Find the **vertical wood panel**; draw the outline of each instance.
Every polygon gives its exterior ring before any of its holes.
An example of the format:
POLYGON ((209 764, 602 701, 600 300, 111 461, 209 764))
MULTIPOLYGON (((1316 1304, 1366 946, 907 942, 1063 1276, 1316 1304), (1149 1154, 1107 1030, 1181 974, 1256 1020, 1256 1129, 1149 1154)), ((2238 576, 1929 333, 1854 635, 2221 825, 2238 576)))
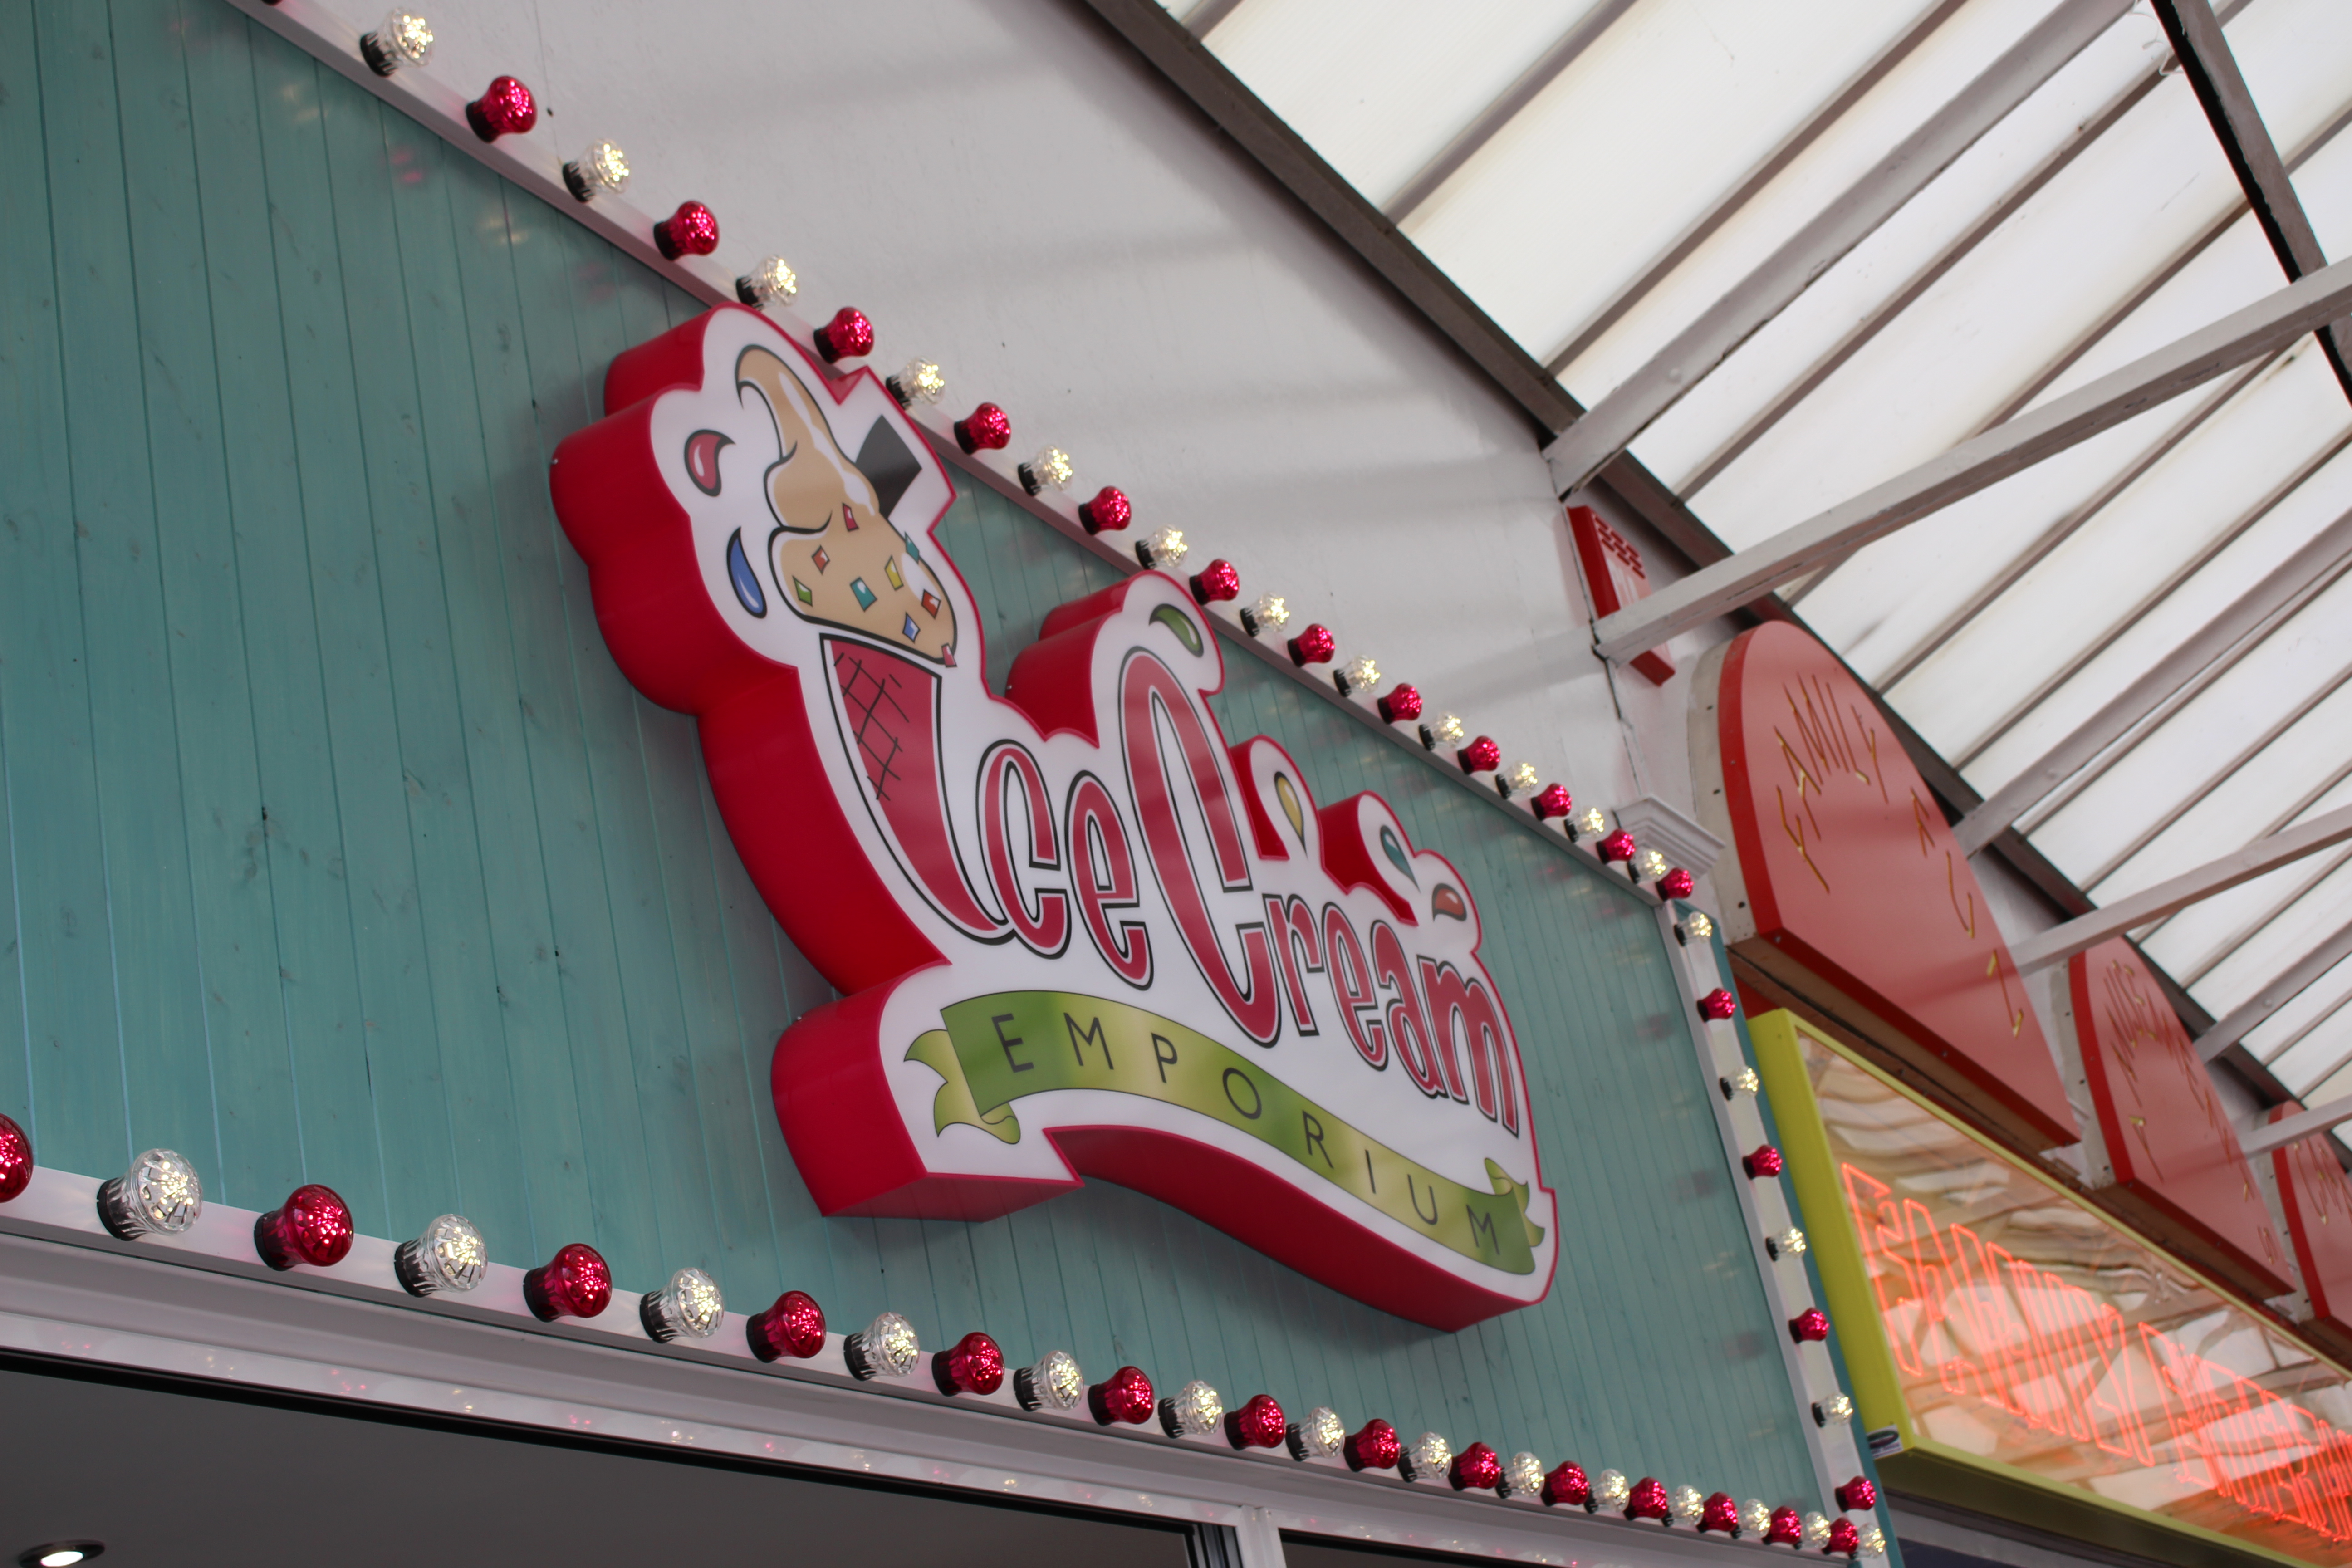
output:
MULTIPOLYGON (((1338 1296, 1158 1202, 1100 1183, 986 1226, 819 1217, 775 1128, 766 1068, 776 1033, 830 993, 762 908, 718 820, 690 721, 646 704, 617 673, 546 496, 552 445, 595 414, 611 354, 695 312, 691 299, 213 0, 113 0, 112 14, 59 4, 0 11, 0 58, 33 58, 39 75, 0 101, 0 195, 13 213, 60 215, 1 232, 0 763, 16 902, 0 917, 1 1107, 29 1107, 46 1161, 106 1174, 141 1126, 178 1129, 216 1100, 222 1195, 257 1205, 304 1173, 337 1183, 372 1227, 406 1235, 445 1205, 472 1214, 502 1262, 532 1263, 562 1240, 593 1240, 635 1290, 690 1262, 717 1272, 740 1309, 809 1289, 845 1330, 895 1308, 934 1346, 979 1326, 1018 1364, 1066 1347, 1097 1378, 1131 1361, 1169 1389, 1190 1378, 1401 1426, 1781 1498, 1808 1489, 1805 1453, 1673 980, 1646 900, 1531 836, 1255 660, 1234 657, 1215 707, 1229 734, 1280 737, 1323 803, 1372 787, 1476 889, 1492 968, 1521 1036, 1548 1181, 1561 1196, 1561 1272, 1547 1302, 1454 1336, 1433 1333, 1338 1296), (118 1065, 133 1018, 140 1039, 128 1096, 118 1065), (119 986, 116 951, 142 972, 119 986)), ((974 591, 995 686, 1051 606, 1115 579, 1112 570, 983 487, 967 486, 938 533, 974 591)))

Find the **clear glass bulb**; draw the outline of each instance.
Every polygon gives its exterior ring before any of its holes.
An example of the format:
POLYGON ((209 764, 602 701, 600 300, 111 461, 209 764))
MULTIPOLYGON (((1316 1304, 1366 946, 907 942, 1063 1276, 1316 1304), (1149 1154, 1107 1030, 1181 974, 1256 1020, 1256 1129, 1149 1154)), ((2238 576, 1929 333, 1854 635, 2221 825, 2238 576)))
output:
POLYGON ((1670 1493, 1669 1507, 1673 1518, 1686 1524, 1695 1524, 1701 1517, 1704 1506, 1703 1495, 1694 1487, 1685 1485, 1674 1488, 1670 1493))
POLYGON ((1753 1096, 1760 1091, 1760 1081, 1755 1068, 1744 1065, 1727 1079, 1733 1090, 1753 1096))
POLYGON ((1347 1436, 1344 1423, 1335 1411, 1326 1405, 1311 1409, 1292 1429, 1290 1445, 1295 1457, 1299 1458, 1333 1457, 1341 1451, 1347 1436))
POLYGON ((645 1327, 655 1339, 666 1342, 680 1337, 705 1339, 716 1333, 724 1321, 723 1298, 716 1280, 698 1268, 679 1268, 667 1287, 647 1300, 644 1311, 645 1327))
POLYGON ((1851 1419, 1853 1408, 1851 1399, 1842 1392, 1816 1404, 1816 1415, 1822 1425, 1851 1419))
POLYGON ((1761 1540, 1769 1531, 1772 1513, 1771 1506, 1760 1500, 1751 1499, 1741 1504, 1739 1518, 1742 1537, 1761 1540))
POLYGON ((790 305, 796 297, 798 286, 796 274, 782 257, 771 256, 763 259, 752 271, 739 281, 739 293, 746 298, 744 301, 761 309, 771 305, 790 305))
POLYGON ((844 1352, 852 1373, 863 1379, 882 1375, 905 1376, 920 1353, 919 1341, 911 1324, 899 1314, 887 1311, 878 1315, 866 1329, 850 1336, 844 1352))
POLYGON ((362 47, 372 67, 381 75, 389 75, 401 68, 422 68, 429 63, 434 50, 434 33, 425 17, 396 7, 388 13, 376 30, 362 38, 362 47))
POLYGON ((1457 716, 1445 712, 1433 728, 1433 733, 1440 742, 1452 745, 1458 745, 1463 742, 1465 732, 1464 723, 1457 716))
POLYGON ((1866 1524, 1859 1531, 1860 1554, 1864 1556, 1882 1557, 1885 1555, 1885 1539, 1883 1530, 1875 1524, 1866 1524))
POLYGON ((1664 877, 1671 868, 1664 854, 1654 848, 1642 853, 1638 859, 1643 878, 1654 881, 1664 877))
POLYGON ((1407 1450, 1402 1467, 1409 1480, 1441 1479, 1445 1477, 1454 1457, 1449 1442, 1441 1435, 1424 1431, 1407 1450))
POLYGON ((1049 446, 1041 449, 1026 467, 1040 485, 1049 485, 1057 490, 1066 490, 1075 476, 1074 467, 1067 454, 1057 447, 1049 446))
POLYGON ((1612 1469, 1605 1469, 1591 1481, 1591 1497, 1601 1508, 1622 1509, 1630 1494, 1631 1483, 1622 1473, 1612 1469))
POLYGON ((934 363, 918 358, 909 361, 893 379, 899 393, 909 401, 918 399, 936 405, 943 395, 947 384, 940 366, 934 363))
POLYGON ((1817 1511, 1805 1513, 1802 1520, 1802 1536, 1806 1548, 1817 1551, 1826 1545, 1831 1532, 1831 1523, 1826 1517, 1817 1511))
POLYGON ((1597 806, 1587 807, 1576 819, 1581 832, 1596 837, 1605 833, 1608 820, 1605 813, 1597 806))
POLYGON ((1507 1497, 1540 1498, 1544 1484, 1545 1473, 1541 1458, 1532 1452, 1521 1451, 1513 1455, 1506 1466, 1503 1490, 1507 1497))
POLYGON ((1515 792, 1526 792, 1535 790, 1540 784, 1540 777, 1534 766, 1529 763, 1522 762, 1513 770, 1507 780, 1515 792))
POLYGON ((565 179, 574 196, 585 202, 602 195, 618 195, 625 192, 631 174, 623 149, 606 140, 592 143, 579 158, 564 167, 565 179))
POLYGON ((202 1211, 202 1183, 193 1164, 174 1151, 155 1149, 142 1152, 123 1176, 108 1180, 99 1189, 98 1205, 102 1221, 112 1234, 124 1240, 154 1234, 176 1235, 186 1231, 202 1211))
POLYGON ((445 1291, 467 1292, 480 1284, 488 1265, 487 1246, 479 1230, 462 1215, 443 1215, 432 1221, 415 1239, 402 1244, 395 1251, 395 1273, 411 1294, 425 1296, 445 1291))
POLYGON ((1213 1385, 1197 1379, 1187 1383, 1168 1401, 1164 1414, 1164 1424, 1172 1436, 1200 1436, 1214 1432, 1225 1415, 1221 1394, 1213 1385))
POLYGON ((1376 662, 1369 657, 1359 656, 1349 662, 1341 672, 1346 685, 1351 692, 1371 692, 1381 682, 1381 674, 1376 662))
POLYGON ((1284 597, 1270 594, 1260 596, 1251 606, 1251 617, 1260 629, 1280 631, 1291 617, 1284 597))
POLYGON ((1174 567, 1181 563, 1189 550, 1181 531, 1171 527, 1163 527, 1151 534, 1142 542, 1142 547, 1154 565, 1174 567))
POLYGON ((1050 1408, 1058 1411, 1071 1410, 1085 1394, 1087 1386, 1079 1363, 1069 1352, 1056 1350, 1048 1352, 1034 1366, 1017 1371, 1014 1379, 1016 1398, 1026 1409, 1050 1408))
POLYGON ((1693 911, 1685 917, 1684 924, 1688 934, 1692 939, 1704 942, 1711 938, 1715 928, 1711 920, 1704 911, 1693 911))
POLYGON ((1804 1234, 1800 1227, 1791 1226, 1774 1237, 1773 1242, 1779 1255, 1785 1257, 1800 1256, 1807 1250, 1808 1244, 1804 1234))

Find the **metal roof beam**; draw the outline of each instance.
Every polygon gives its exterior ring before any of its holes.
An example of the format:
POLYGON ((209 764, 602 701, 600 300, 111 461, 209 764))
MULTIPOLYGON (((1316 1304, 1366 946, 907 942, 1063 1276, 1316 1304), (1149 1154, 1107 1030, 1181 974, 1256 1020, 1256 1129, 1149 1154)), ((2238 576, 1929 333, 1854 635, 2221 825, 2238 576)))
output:
POLYGON ((2352 924, 2347 924, 2327 942, 2303 957, 2249 1000, 2221 1018, 2192 1042, 2200 1059, 2210 1061, 2271 1016, 2274 1012, 2314 984, 2352 953, 2352 924))
POLYGON ((1552 443, 1546 451, 1556 489, 1562 496, 1582 487, 1679 399, 1787 306, 2130 8, 2131 0, 2063 0, 2063 4, 1863 176, 1552 443))
POLYGON ((1716 232, 1739 212, 1940 27, 1967 0, 1937 0, 1784 140, 1754 165, 1735 185, 1673 240, 1546 360, 1546 369, 1557 376, 1664 279, 1716 232))
POLYGON ((2352 1098, 2336 1100, 2322 1106, 2287 1117, 2242 1136, 2241 1142, 2244 1152, 2250 1159, 2329 1130, 2352 1119, 2352 1098))
POLYGON ((2348 511, 2306 542, 2205 625, 1964 816, 1953 831, 1964 852, 1971 854, 2168 703, 2192 682, 2202 683, 2236 651, 2252 647, 2328 586, 2352 561, 2352 511, 2348 511))
POLYGON ((2063 923, 2013 946, 2011 957, 2020 973, 2032 973, 2061 962, 2102 942, 2311 854, 2352 838, 2352 806, 2346 806, 2259 840, 2238 850, 2086 915, 2063 923))
POLYGON ((1628 658, 1761 596, 1776 586, 2256 359, 2352 308, 2352 264, 2336 264, 1911 469, 1771 538, 1658 590, 1638 604, 1602 618, 1594 627, 1597 651, 1612 659, 1628 658))
MULTIPOLYGON (((2228 45, 2222 27, 2206 0, 2153 0, 2153 9, 2275 255, 2291 280, 2316 272, 2327 265, 2318 239, 2228 45)), ((2352 323, 2340 319, 2319 331, 2324 352, 2347 397, 2352 397, 2352 323)))
POLYGON ((1382 204, 1382 211, 1391 221, 1402 225, 1430 198, 1629 10, 1635 0, 1600 0, 1513 82, 1382 204))

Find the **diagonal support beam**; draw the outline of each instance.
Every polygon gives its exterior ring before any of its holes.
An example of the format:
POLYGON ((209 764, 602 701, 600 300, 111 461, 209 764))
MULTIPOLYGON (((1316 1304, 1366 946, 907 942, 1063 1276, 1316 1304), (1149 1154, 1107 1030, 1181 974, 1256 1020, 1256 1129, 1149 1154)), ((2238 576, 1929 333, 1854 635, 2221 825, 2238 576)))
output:
POLYGON ((2242 1152, 2251 1159, 2326 1131, 2352 1120, 2352 1099, 2339 1099, 2311 1110, 2291 1115, 2241 1137, 2242 1152))
POLYGON ((1556 490, 1563 496, 1585 485, 1679 399, 1914 196, 2130 8, 2131 0, 2066 0, 1726 294, 1555 440, 1546 452, 1556 490))
POLYGON ((2252 645, 2329 587, 2352 558, 2352 511, 2348 511, 2298 549, 2179 646, 2171 650, 2074 729, 1966 814, 1953 830, 1964 853, 1974 853, 2074 774, 2236 650, 2252 645))
POLYGON ((2035 972, 2297 859, 2352 837, 2352 806, 2345 806, 2260 840, 2228 855, 2088 914, 2064 922, 2013 946, 2011 957, 2020 973, 2035 972))
POLYGON ((1972 439, 1793 528, 1660 589, 1636 605, 1602 618, 1594 627, 1596 649, 1605 658, 1622 660, 1748 603, 1813 568, 1978 491, 2257 358, 2262 358, 2352 308, 2352 263, 2337 263, 2179 341, 1972 439))
POLYGON ((2347 924, 2326 943, 2311 952, 2250 999, 2197 1037, 2193 1044, 2200 1059, 2210 1062, 2347 958, 2352 958, 2352 924, 2347 924))
MULTIPOLYGON (((2316 272, 2327 264, 2321 246, 2208 0, 2154 0, 2153 9, 2273 250, 2291 280, 2316 272)), ((2352 323, 2339 319, 2319 331, 2323 351, 2347 397, 2352 397, 2352 323)))

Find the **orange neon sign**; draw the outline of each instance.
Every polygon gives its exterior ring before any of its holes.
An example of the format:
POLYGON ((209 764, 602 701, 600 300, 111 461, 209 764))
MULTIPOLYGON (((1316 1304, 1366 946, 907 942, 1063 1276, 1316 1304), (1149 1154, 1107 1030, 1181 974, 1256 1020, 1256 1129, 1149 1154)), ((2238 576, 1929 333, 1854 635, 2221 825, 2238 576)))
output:
MULTIPOLYGON (((1882 1462, 1898 1491, 1909 1454, 2027 1477, 2082 1507, 2125 1510, 2305 1562, 2352 1568, 2352 1381, 2260 1306, 2225 1293, 2084 1200, 1942 1117, 1780 1013, 1753 1021, 1759 1058, 1781 1119, 1781 1132, 1864 1420, 1896 1428, 1906 1451, 1882 1462), (1807 1090, 1819 1116, 1816 1131, 1793 1121, 1807 1090)), ((1921 1469, 1914 1479, 1931 1491, 1950 1470, 1921 1469)))

